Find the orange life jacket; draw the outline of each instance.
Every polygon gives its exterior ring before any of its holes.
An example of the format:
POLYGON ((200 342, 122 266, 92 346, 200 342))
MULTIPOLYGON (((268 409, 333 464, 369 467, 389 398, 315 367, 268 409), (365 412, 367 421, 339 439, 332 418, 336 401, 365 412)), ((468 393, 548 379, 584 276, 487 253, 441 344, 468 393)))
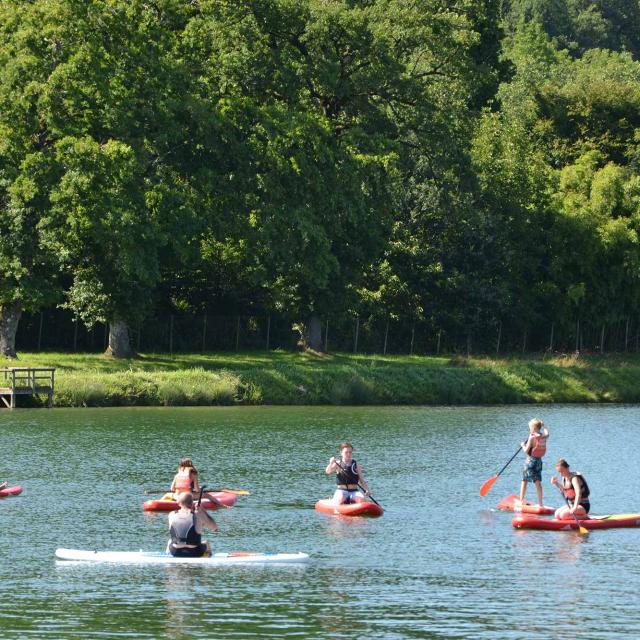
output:
POLYGON ((543 457, 546 452, 546 444, 548 436, 541 432, 535 432, 530 435, 530 439, 534 439, 529 449, 529 454, 530 456, 539 458, 543 457))
POLYGON ((179 471, 176 475, 174 483, 174 491, 192 491, 193 487, 193 484, 191 476, 191 468, 184 468, 179 471))
POLYGON ((573 477, 577 477, 580 485, 581 493, 581 502, 589 500, 590 490, 586 481, 579 472, 571 473, 571 478, 563 478, 562 488, 566 498, 569 500, 575 500, 576 493, 572 481, 573 477))

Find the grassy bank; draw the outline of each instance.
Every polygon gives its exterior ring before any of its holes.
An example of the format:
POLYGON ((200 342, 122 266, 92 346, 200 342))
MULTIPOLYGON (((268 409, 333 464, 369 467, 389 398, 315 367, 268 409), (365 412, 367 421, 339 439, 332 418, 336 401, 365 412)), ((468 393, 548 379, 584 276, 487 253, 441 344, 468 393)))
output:
POLYGON ((333 355, 298 354, 286 352, 253 352, 236 354, 190 354, 184 355, 146 354, 135 360, 119 361, 92 354, 22 353, 19 361, 4 361, 3 366, 56 366, 55 406, 63 407, 98 406, 156 406, 262 404, 486 404, 560 402, 640 402, 640 356, 611 356, 497 359, 452 357, 333 355))

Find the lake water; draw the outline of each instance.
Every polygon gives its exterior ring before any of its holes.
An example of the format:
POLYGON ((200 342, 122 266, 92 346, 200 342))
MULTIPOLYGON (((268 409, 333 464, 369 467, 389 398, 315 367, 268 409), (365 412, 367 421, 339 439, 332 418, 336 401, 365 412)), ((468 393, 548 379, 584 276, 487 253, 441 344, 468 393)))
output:
POLYGON ((515 407, 465 408, 200 408, 0 411, 1 478, 24 485, 23 496, 0 500, 1 584, 0 637, 4 640, 31 638, 61 639, 268 638, 576 638, 640 638, 640 620, 636 608, 640 579, 640 529, 596 531, 584 537, 574 532, 523 532, 512 529, 511 514, 494 511, 497 500, 518 489, 523 458, 517 458, 483 500, 478 488, 508 460, 526 434, 529 418, 540 415, 552 430, 544 473, 545 503, 559 506, 560 498, 548 481, 555 460, 562 455, 589 479, 593 513, 640 511, 638 466, 640 406, 519 406, 515 407), (232 567, 80 565, 54 561, 57 546, 112 550, 163 550, 167 537, 167 515, 142 512, 143 489, 167 487, 182 455, 192 455, 204 484, 252 491, 232 509, 214 513, 221 531, 206 535, 218 551, 306 551, 313 557, 309 566, 232 567), (383 518, 347 520, 314 512, 314 500, 331 495, 335 482, 323 469, 344 438, 350 440, 376 498, 387 508, 383 518))

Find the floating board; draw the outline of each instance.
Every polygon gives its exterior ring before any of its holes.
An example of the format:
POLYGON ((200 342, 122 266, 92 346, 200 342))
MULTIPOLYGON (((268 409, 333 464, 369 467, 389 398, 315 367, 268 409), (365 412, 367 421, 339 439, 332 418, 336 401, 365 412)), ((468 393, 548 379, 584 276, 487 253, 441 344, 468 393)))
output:
POLYGON ((572 530, 577 530, 579 526, 591 530, 596 529, 603 529, 629 527, 640 527, 640 513, 631 513, 629 514, 617 514, 598 516, 592 516, 586 519, 579 519, 579 525, 577 524, 575 519, 567 520, 563 520, 535 517, 536 516, 519 515, 514 517, 512 523, 515 528, 522 529, 557 530, 565 531, 572 530))
POLYGON ((58 548, 55 552, 56 559, 68 561, 102 563, 145 564, 188 564, 207 565, 250 564, 276 564, 303 563, 311 560, 307 553, 254 553, 248 552, 226 553, 216 553, 209 557, 193 558, 174 557, 166 553, 138 551, 128 552, 124 551, 96 551, 58 548))
POLYGON ((501 500, 498 504, 498 509, 504 511, 511 511, 528 514, 543 515, 553 515, 557 508, 546 506, 541 506, 525 500, 520 504, 519 497, 515 495, 510 495, 501 500))
POLYGON ((0 490, 0 497, 16 496, 22 493, 22 487, 18 485, 16 486, 10 487, 0 490))
POLYGON ((384 509, 375 503, 369 501, 346 504, 336 505, 332 499, 321 499, 315 505, 315 510, 324 513, 347 516, 364 516, 375 517, 380 516, 384 513, 384 509))
MULTIPOLYGON (((154 499, 148 500, 143 503, 143 511, 158 511, 169 512, 179 510, 179 504, 174 500, 166 497, 171 494, 167 494, 160 499, 154 499)), ((211 492, 211 494, 224 505, 230 507, 236 504, 237 500, 237 495, 231 492, 221 491, 219 492, 211 492)), ((202 498, 201 507, 210 510, 220 509, 219 505, 206 498, 202 498)))

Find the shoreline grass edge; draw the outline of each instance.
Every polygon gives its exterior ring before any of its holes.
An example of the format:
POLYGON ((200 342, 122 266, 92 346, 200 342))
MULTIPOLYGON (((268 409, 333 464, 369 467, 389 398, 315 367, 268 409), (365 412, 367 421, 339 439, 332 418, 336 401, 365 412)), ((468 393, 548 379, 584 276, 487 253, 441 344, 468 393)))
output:
MULTIPOLYGON (((99 355, 54 353, 23 354, 18 361, 5 361, 5 366, 52 366, 56 368, 54 407, 269 405, 470 405, 548 403, 640 402, 640 356, 603 356, 509 357, 499 358, 447 356, 391 356, 273 352, 248 352, 237 354, 145 354, 133 360, 116 360, 99 355)), ((20 406, 38 406, 39 400, 20 398, 20 406)))

